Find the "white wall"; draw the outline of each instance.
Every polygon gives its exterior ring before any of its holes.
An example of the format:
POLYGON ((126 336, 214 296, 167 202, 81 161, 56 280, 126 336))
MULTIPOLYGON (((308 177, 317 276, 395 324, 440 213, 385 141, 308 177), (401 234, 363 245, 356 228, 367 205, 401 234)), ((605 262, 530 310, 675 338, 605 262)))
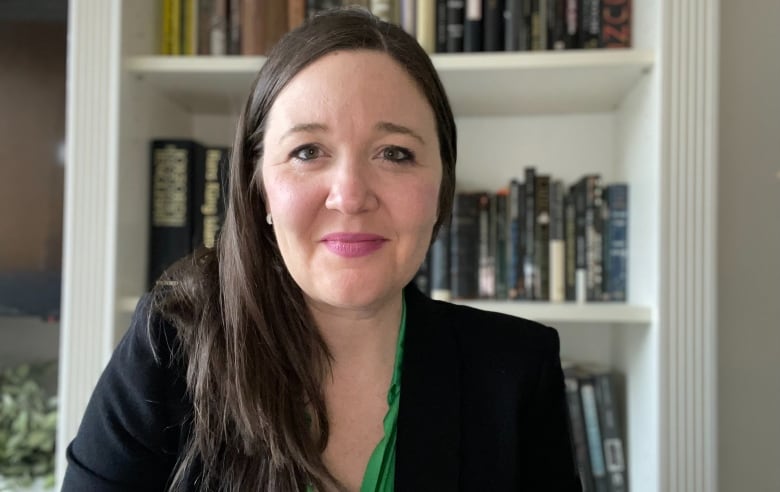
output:
POLYGON ((719 340, 719 491, 780 491, 780 52, 780 0, 725 1, 721 3, 720 148, 719 201, 719 340))

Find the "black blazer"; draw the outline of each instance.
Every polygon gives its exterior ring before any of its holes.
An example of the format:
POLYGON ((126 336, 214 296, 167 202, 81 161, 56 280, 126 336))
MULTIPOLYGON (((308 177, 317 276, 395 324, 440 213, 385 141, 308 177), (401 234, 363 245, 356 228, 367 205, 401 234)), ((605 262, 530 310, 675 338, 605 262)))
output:
MULTIPOLYGON (((559 339, 555 330, 527 320, 431 300, 412 287, 406 289, 407 318, 398 423, 395 489, 401 491, 581 491, 570 442, 563 378, 559 357, 559 339)), ((181 368, 170 364, 174 329, 150 314, 149 298, 144 296, 135 314, 131 328, 117 347, 92 396, 77 435, 67 450, 68 464, 63 491, 163 491, 189 430, 184 422, 191 411, 181 368), (151 320, 152 329, 147 331, 147 320, 151 320)))

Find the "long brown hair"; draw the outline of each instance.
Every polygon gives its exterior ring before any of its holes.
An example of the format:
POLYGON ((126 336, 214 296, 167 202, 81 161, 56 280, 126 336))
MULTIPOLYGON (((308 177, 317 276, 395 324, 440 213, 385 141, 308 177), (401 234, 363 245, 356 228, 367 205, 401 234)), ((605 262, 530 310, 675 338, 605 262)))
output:
POLYGON ((228 203, 225 222, 214 250, 199 250, 170 271, 154 289, 156 306, 178 330, 178 354, 186 370, 186 381, 193 408, 190 436, 182 451, 170 489, 181 489, 196 473, 200 490, 302 490, 309 484, 320 490, 326 485, 340 487, 320 458, 328 441, 328 422, 321 382, 330 364, 330 355, 305 304, 303 294, 286 269, 271 228, 265 225, 266 206, 259 168, 261 162, 266 119, 274 101, 286 84, 307 65, 333 51, 362 49, 383 51, 401 64, 419 86, 435 113, 443 170, 435 232, 450 219, 455 184, 456 130, 450 104, 430 59, 414 39, 397 26, 382 21, 361 9, 338 9, 318 15, 280 40, 259 72, 251 94, 240 117, 229 166, 228 203))

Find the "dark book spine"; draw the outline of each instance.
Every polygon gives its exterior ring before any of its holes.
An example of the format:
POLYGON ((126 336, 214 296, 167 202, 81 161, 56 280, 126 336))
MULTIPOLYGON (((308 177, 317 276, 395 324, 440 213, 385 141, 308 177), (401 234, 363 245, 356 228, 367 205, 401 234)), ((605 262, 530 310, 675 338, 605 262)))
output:
POLYGON ((630 0, 602 0, 601 17, 601 33, 600 46, 606 48, 631 48, 631 4, 630 0))
POLYGON ((581 28, 581 17, 582 5, 581 0, 565 0, 565 41, 567 49, 574 49, 581 48, 580 30, 581 28))
POLYGON ((627 261, 628 249, 627 245, 628 221, 628 184, 611 184, 605 188, 605 200, 607 211, 604 240, 604 290, 605 298, 611 301, 626 301, 627 295, 627 261))
POLYGON ((585 422, 583 416, 577 371, 571 367, 564 369, 564 378, 571 430, 571 435, 576 464, 582 487, 582 492, 593 492, 594 488, 593 479, 588 449, 588 441, 585 422))
POLYGON ((192 164, 193 142, 184 140, 154 140, 151 145, 151 189, 149 259, 148 281, 150 288, 164 271, 176 261, 190 252, 193 226, 192 207, 192 164))
POLYGON ((508 191, 502 190, 495 195, 495 219, 493 228, 495 236, 494 244, 495 248, 494 256, 495 260, 495 298, 499 300, 506 300, 508 297, 509 284, 508 283, 508 272, 509 274, 508 261, 509 228, 508 213, 508 191))
POLYGON ((525 232, 524 270, 524 283, 526 290, 526 300, 534 300, 536 280, 535 255, 535 223, 536 225, 535 205, 536 191, 535 193, 536 173, 535 168, 526 166, 525 171, 524 195, 525 193, 525 213, 524 228, 525 232))
POLYGON ((241 55, 241 0, 228 0, 228 29, 227 50, 227 54, 232 55, 241 55))
POLYGON ((506 51, 528 51, 530 46, 529 25, 530 0, 506 0, 504 21, 505 19, 505 47, 506 51))
POLYGON ((599 372, 594 375, 594 385, 599 415, 599 421, 602 438, 602 446, 604 453, 604 462, 606 473, 606 479, 610 492, 627 492, 628 488, 626 477, 626 467, 621 422, 615 398, 615 375, 610 372, 599 372))
POLYGON ((547 49, 552 50, 564 50, 569 48, 566 42, 566 0, 547 0, 547 23, 546 27, 547 31, 547 49))
POLYGON ((584 302, 587 298, 586 290, 587 276, 587 258, 586 235, 586 185, 585 178, 581 178, 571 189, 572 198, 574 203, 575 227, 575 300, 579 302, 584 302))
POLYGON ((533 296, 534 300, 549 300, 549 262, 550 196, 550 177, 546 175, 536 175, 535 187, 534 212, 535 216, 534 233, 534 253, 533 260, 535 275, 534 273, 533 296))
POLYGON ((576 301, 576 216, 573 192, 569 191, 564 198, 565 244, 566 255, 565 262, 565 297, 567 301, 576 301))
POLYGON ((530 0, 530 48, 534 51, 542 51, 547 49, 547 8, 548 0, 530 0))
POLYGON ((483 14, 484 40, 483 47, 484 51, 504 51, 504 0, 485 0, 483 14))
POLYGON ((602 244, 604 217, 601 179, 598 175, 591 175, 587 177, 586 200, 586 250, 587 262, 586 269, 587 301, 603 301, 603 248, 602 244))
POLYGON ((447 0, 436 0, 436 52, 441 53, 447 52, 447 0))
POLYGON ((487 193, 482 193, 479 198, 479 288, 479 298, 488 299, 494 298, 495 294, 495 266, 493 252, 491 224, 493 220, 491 207, 494 202, 493 197, 487 193))
POLYGON ((451 53, 464 52, 464 31, 465 7, 464 0, 447 0, 446 5, 446 51, 451 53))
POLYGON ((451 274, 450 278, 452 299, 473 299, 478 297, 479 291, 478 286, 479 242, 479 201, 481 194, 477 193, 458 193, 455 197, 451 230, 451 274))
POLYGON ((191 186, 190 215, 192 219, 191 236, 189 251, 193 251, 204 244, 205 219, 208 217, 203 214, 207 188, 205 152, 203 147, 193 142, 190 148, 189 161, 190 159, 191 186))
POLYGON ((208 147, 203 153, 203 157, 195 161, 203 163, 203 172, 196 173, 196 179, 199 175, 203 181, 196 180, 195 185, 200 195, 199 200, 196 196, 196 203, 199 203, 199 213, 194 216, 199 223, 197 227, 201 236, 194 235, 194 248, 202 244, 208 248, 214 248, 224 220, 223 202, 226 191, 221 183, 225 173, 226 160, 228 149, 224 147, 208 147))
POLYGON ((448 301, 452 297, 450 276, 451 274, 451 256, 450 252, 451 242, 450 224, 443 224, 432 246, 431 261, 431 298, 438 300, 443 300, 448 301))
POLYGON ((524 204, 523 183, 515 179, 510 182, 507 209, 508 207, 508 227, 509 233, 507 249, 507 272, 508 294, 508 299, 523 299, 525 295, 524 283, 523 258, 524 245, 523 241, 524 223, 524 214, 521 213, 521 204, 524 204))
POLYGON ((582 0, 581 5, 582 10, 581 15, 580 44, 582 48, 591 49, 600 47, 601 29, 601 0, 582 0))
POLYGON ((609 487, 607 479, 606 470, 602 445, 603 444, 599 418, 599 414, 594 379, 592 375, 584 375, 580 377, 580 395, 588 445, 588 450, 591 466, 591 471, 594 482, 594 490, 597 492, 609 492, 609 487))
POLYGON ((464 28, 464 47, 463 51, 468 52, 479 52, 483 50, 483 19, 482 0, 466 0, 466 6, 464 28))

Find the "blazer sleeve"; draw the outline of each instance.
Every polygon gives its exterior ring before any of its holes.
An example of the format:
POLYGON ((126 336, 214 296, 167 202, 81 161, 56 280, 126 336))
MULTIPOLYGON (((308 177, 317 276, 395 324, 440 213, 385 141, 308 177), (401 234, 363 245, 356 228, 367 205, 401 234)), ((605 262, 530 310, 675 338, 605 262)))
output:
POLYGON ((150 299, 148 295, 141 299, 129 329, 117 347, 96 386, 87 407, 77 434, 66 450, 68 464, 62 490, 66 492, 164 490, 176 461, 181 420, 184 386, 171 367, 171 346, 173 330, 163 322, 150 317, 150 299))
POLYGON ((531 400, 530 421, 534 422, 533 429, 534 434, 529 441, 534 443, 533 449, 529 449, 525 455, 527 469, 538 471, 530 476, 529 490, 570 491, 581 491, 582 487, 574 460, 574 454, 570 436, 570 428, 565 391, 564 377, 559 354, 560 344, 557 331, 548 328, 547 333, 546 353, 543 359, 538 383, 534 396, 531 400))

